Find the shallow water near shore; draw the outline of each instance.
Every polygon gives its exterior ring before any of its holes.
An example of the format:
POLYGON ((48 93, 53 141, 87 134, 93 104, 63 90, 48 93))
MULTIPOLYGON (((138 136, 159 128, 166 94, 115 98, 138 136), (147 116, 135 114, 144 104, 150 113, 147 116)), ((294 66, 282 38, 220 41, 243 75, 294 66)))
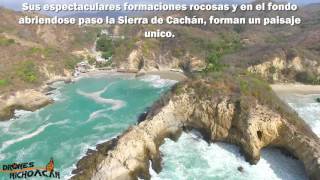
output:
MULTIPOLYGON (((79 79, 77 82, 69 84, 57 83, 55 85, 58 89, 54 90, 51 95, 57 102, 35 112, 18 111, 16 114, 18 117, 9 121, 0 123, 0 160, 1 164, 5 164, 29 162, 34 162, 37 167, 46 165, 52 156, 55 164, 55 170, 60 172, 62 180, 70 176, 71 171, 75 168, 75 164, 85 153, 90 148, 94 149, 96 144, 106 141, 113 137, 118 135, 130 126, 136 124, 138 115, 144 111, 156 100, 175 83, 174 81, 164 80, 154 76, 136 79, 131 76, 123 75, 105 75, 79 79)), ((9 178, 9 174, 0 173, 0 179, 4 180, 9 178)))

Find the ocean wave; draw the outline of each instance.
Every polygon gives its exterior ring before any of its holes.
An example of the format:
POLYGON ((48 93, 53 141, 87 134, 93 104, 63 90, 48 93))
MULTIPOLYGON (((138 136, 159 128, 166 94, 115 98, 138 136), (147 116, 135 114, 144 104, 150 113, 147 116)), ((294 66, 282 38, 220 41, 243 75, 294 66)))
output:
POLYGON ((54 88, 54 90, 49 91, 46 95, 55 101, 64 101, 66 98, 62 92, 63 87, 67 84, 66 83, 62 81, 57 81, 50 85, 50 87, 54 88))
POLYGON ((298 100, 301 100, 299 99, 295 100, 287 100, 288 103, 299 115, 311 128, 315 134, 317 134, 320 138, 320 104, 318 103, 302 103, 298 100))
POLYGON ((101 104, 112 105, 111 110, 115 111, 120 109, 125 106, 125 102, 121 100, 111 99, 109 99, 101 97, 102 93, 106 92, 107 90, 112 84, 110 84, 101 90, 96 92, 88 93, 82 91, 78 89, 77 92, 78 94, 83 96, 87 98, 95 101, 96 103, 101 104))
POLYGON ((28 116, 33 113, 31 112, 33 111, 20 110, 15 110, 14 113, 15 118, 19 118, 28 116))
POLYGON ((49 123, 41 126, 33 132, 29 134, 24 135, 16 139, 9 140, 4 142, 3 143, 0 149, 0 152, 2 152, 10 146, 17 143, 25 140, 30 139, 38 135, 44 131, 47 127, 54 125, 59 125, 67 123, 67 120, 63 120, 65 121, 62 121, 54 123, 49 123))
POLYGON ((160 147, 160 151, 164 154, 163 159, 164 166, 160 174, 156 174, 153 170, 149 169, 153 180, 174 179, 196 179, 200 177, 204 179, 235 179, 244 180, 248 179, 275 180, 281 179, 300 180, 307 179, 307 177, 302 164, 298 161, 287 157, 281 154, 279 150, 273 149, 266 149, 262 151, 261 159, 257 165, 251 165, 245 161, 239 152, 239 148, 233 145, 222 143, 209 144, 203 140, 198 138, 198 136, 194 136, 189 133, 183 133, 178 142, 176 142, 166 139, 165 144, 160 147), (243 168, 243 172, 238 171, 239 166, 243 168))
POLYGON ((38 151, 38 147, 42 147, 44 143, 42 142, 34 142, 31 146, 27 148, 23 148, 17 151, 19 152, 15 153, 17 154, 16 158, 15 156, 16 162, 25 162, 23 161, 27 158, 29 158, 30 154, 33 154, 37 149, 38 151))
POLYGON ((164 79, 160 79, 162 78, 158 75, 145 75, 147 76, 143 76, 139 78, 141 80, 145 82, 146 82, 150 83, 153 87, 158 88, 162 88, 171 86, 177 83, 178 82, 174 80, 164 79))

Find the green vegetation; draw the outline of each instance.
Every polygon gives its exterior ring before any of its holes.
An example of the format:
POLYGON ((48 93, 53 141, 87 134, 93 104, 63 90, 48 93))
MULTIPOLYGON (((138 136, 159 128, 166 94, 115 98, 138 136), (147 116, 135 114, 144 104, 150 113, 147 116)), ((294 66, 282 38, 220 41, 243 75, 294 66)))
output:
POLYGON ((7 79, 0 79, 0 87, 4 87, 8 85, 9 83, 7 79))
POLYGON ((101 35, 99 39, 97 41, 96 46, 96 50, 98 51, 102 51, 104 52, 112 50, 112 39, 109 38, 105 35, 101 35))
POLYGON ((96 61, 95 57, 89 56, 87 56, 86 59, 90 65, 94 65, 96 62, 96 61))
POLYGON ((112 57, 112 52, 110 51, 106 51, 108 52, 102 52, 102 58, 106 59, 110 59, 108 58, 112 57))
POLYGON ((36 67, 36 66, 33 61, 29 60, 27 61, 21 62, 18 66, 18 67, 16 71, 17 76, 24 81, 30 83, 35 83, 38 79, 38 75, 39 73, 36 67))
POLYGON ((66 69, 73 70, 78 63, 81 62, 81 59, 76 57, 70 57, 64 60, 64 66, 66 69))
POLYGON ((320 98, 316 98, 316 102, 320 103, 320 98))
POLYGON ((207 65, 205 69, 204 70, 205 73, 212 72, 218 72, 223 70, 223 69, 226 65, 221 63, 220 61, 221 55, 221 54, 213 52, 207 57, 206 62, 207 60, 207 65))
POLYGON ((242 47, 240 40, 238 36, 228 36, 224 34, 221 34, 221 38, 220 40, 216 42, 212 42, 208 44, 207 45, 210 52, 206 59, 206 67, 204 70, 205 73, 212 72, 217 72, 222 71, 225 66, 226 68, 226 65, 221 63, 221 59, 224 55, 235 52, 236 51, 242 47))
POLYGON ((96 64, 97 69, 98 68, 102 68, 112 66, 112 61, 111 60, 106 62, 101 63, 103 62, 97 63, 96 64))
POLYGON ((320 77, 314 74, 313 72, 309 71, 303 71, 305 72, 300 72, 296 74, 296 77, 295 77, 297 81, 302 83, 309 84, 317 85, 320 84, 320 77))
POLYGON ((27 50, 21 52, 20 55, 23 56, 41 55, 42 55, 47 58, 48 57, 52 56, 56 51, 57 53, 57 50, 53 48, 44 48, 32 47, 27 50))
POLYGON ((0 46, 8 46, 14 44, 15 44, 15 40, 13 39, 8 39, 4 37, 0 36, 0 46))
POLYGON ((73 47, 77 48, 88 47, 92 45, 95 41, 97 37, 97 36, 101 30, 101 28, 99 27, 84 27, 79 30, 75 31, 73 35, 74 35, 74 39, 72 45, 73 47))
POLYGON ((110 58, 113 54, 113 43, 112 39, 109 38, 105 35, 101 35, 97 41, 96 44, 96 49, 97 51, 101 51, 102 52, 102 56, 105 60, 106 59, 110 58))

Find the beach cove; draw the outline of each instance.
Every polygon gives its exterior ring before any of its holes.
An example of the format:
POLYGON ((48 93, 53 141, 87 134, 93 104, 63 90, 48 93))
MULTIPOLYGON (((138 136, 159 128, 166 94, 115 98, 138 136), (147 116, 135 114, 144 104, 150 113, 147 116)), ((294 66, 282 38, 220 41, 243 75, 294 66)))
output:
MULTIPOLYGON (((1 145, 0 150, 0 160, 5 163, 24 162, 34 161, 36 165, 46 165, 52 156, 55 162, 56 171, 60 171, 62 179, 66 179, 71 176, 71 171, 75 168, 75 164, 85 153, 89 149, 95 149, 96 145, 120 134, 131 125, 135 125, 138 116, 142 113, 172 85, 177 81, 160 79, 160 76, 145 76, 136 79, 134 75, 114 73, 96 73, 93 75, 88 75, 75 79, 74 83, 65 84, 62 82, 57 82, 52 85, 54 90, 49 93, 49 97, 56 102, 34 112, 24 111, 15 111, 16 118, 4 122, 0 122, 0 132, 5 135, 0 138, 1 145)), ((6 174, 1 174, 0 179, 7 179, 6 174)))

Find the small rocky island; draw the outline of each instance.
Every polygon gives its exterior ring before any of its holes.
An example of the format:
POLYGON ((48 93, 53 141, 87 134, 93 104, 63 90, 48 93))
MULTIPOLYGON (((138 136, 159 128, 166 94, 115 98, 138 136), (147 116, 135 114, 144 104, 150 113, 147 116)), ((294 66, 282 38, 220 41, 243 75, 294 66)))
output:
POLYGON ((225 142, 237 145, 241 148, 242 153, 250 164, 258 164, 261 149, 268 147, 274 147, 279 148, 302 161, 306 171, 311 180, 320 180, 320 140, 311 130, 309 126, 290 108, 277 97, 268 84, 258 78, 244 73, 232 75, 221 73, 217 73, 203 77, 194 77, 178 84, 151 107, 143 120, 137 125, 131 127, 117 138, 97 146, 97 150, 89 150, 86 157, 78 162, 77 169, 73 171, 74 175, 71 179, 136 179, 140 178, 147 179, 151 178, 149 171, 150 166, 157 172, 161 172, 161 155, 159 148, 166 137, 177 141, 182 131, 193 129, 198 130, 208 142, 225 142))

